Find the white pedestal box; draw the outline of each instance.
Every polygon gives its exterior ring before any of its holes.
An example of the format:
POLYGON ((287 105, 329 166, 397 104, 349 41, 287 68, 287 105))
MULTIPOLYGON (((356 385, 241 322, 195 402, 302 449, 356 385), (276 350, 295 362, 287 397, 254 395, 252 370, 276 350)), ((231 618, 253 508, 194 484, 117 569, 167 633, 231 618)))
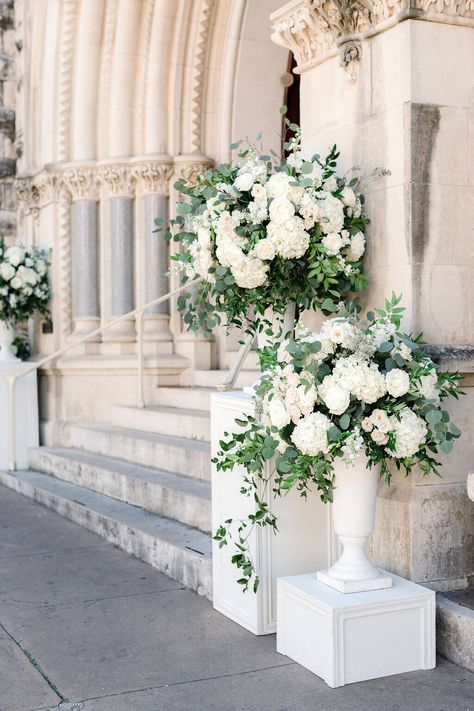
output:
MULTIPOLYGON (((255 634, 268 634, 276 632, 276 612, 277 578, 327 567, 332 562, 335 540, 330 520, 330 506, 322 503, 316 490, 309 494, 305 501, 296 490, 275 499, 270 488, 267 498, 270 509, 277 516, 279 532, 276 536, 270 528, 257 528, 252 535, 250 541, 252 556, 260 575, 260 584, 256 594, 249 589, 245 594, 236 580, 240 577, 238 569, 231 563, 232 543, 220 549, 218 543, 213 540, 213 604, 215 609, 255 634)), ((227 518, 244 518, 254 511, 253 499, 240 494, 240 489, 245 471, 240 467, 228 472, 217 472, 213 465, 212 478, 212 520, 213 534, 227 518)), ((224 432, 237 432, 241 430, 234 419, 253 412, 253 403, 250 395, 240 392, 216 393, 211 396, 211 432, 212 454, 213 458, 219 449, 219 440, 224 439, 224 432)))
POLYGON ((435 668, 435 592, 392 574, 393 586, 389 588, 349 594, 342 593, 318 581, 315 574, 309 574, 278 579, 278 610, 277 651, 289 657, 319 676, 331 687, 422 669, 435 668))
MULTIPOLYGON (((15 404, 14 409, 15 413, 16 429, 15 464, 18 469, 28 469, 28 447, 37 447, 39 443, 38 424, 38 402, 36 370, 17 379, 15 387, 15 404)), ((0 470, 8 470, 12 460, 10 449, 11 426, 9 404, 9 390, 7 376, 14 373, 19 374, 31 364, 27 365, 18 360, 7 361, 1 361, 0 366, 0 470)))

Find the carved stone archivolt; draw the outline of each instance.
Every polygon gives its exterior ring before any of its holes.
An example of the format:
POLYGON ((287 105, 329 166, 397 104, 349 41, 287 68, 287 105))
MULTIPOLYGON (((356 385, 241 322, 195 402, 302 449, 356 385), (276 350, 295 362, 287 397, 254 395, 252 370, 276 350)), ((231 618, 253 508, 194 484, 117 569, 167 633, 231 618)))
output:
POLYGON ((296 72, 301 72, 340 52, 341 65, 348 70, 351 79, 355 79, 357 75, 356 66, 362 55, 361 40, 378 33, 396 23, 406 19, 425 19, 448 23, 474 25, 474 0, 294 0, 272 14, 273 41, 291 50, 295 57, 297 65, 296 72))

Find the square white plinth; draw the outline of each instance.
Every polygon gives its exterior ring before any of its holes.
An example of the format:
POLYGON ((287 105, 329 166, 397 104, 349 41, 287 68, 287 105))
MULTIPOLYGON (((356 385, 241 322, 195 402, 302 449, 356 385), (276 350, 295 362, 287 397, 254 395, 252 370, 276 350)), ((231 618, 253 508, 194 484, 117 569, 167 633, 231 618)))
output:
POLYGON ((435 592, 393 574, 393 587, 368 592, 345 594, 331 588, 318 581, 315 574, 278 578, 277 651, 289 657, 325 680, 330 687, 422 669, 435 668, 435 592))

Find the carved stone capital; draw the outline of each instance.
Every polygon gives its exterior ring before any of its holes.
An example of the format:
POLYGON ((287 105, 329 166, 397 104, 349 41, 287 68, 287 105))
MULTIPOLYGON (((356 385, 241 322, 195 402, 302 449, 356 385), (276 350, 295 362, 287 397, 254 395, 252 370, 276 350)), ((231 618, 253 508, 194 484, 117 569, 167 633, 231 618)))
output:
POLYGON ((174 158, 174 174, 173 176, 175 180, 183 179, 191 183, 196 182, 198 176, 202 174, 207 169, 213 167, 213 160, 205 156, 193 155, 181 155, 174 158))
POLYGON ((135 188, 136 177, 132 168, 129 164, 122 164, 117 163, 113 164, 101 164, 99 171, 99 178, 100 182, 108 191, 111 196, 116 197, 133 197, 135 188))
POLYGON ((69 168, 62 173, 61 180, 61 187, 69 193, 70 197, 73 201, 84 199, 98 200, 99 180, 97 170, 90 168, 69 168))
POLYGON ((18 203, 22 205, 25 214, 33 214, 36 218, 40 209, 44 207, 57 199, 58 177, 56 173, 44 170, 33 176, 19 176, 14 182, 14 189, 18 203))
POLYGON ((173 160, 167 157, 162 159, 145 159, 135 162, 133 166, 133 172, 135 181, 141 185, 142 194, 153 194, 168 195, 170 190, 170 182, 174 173, 173 160))
POLYGON ((291 50, 295 57, 297 65, 296 71, 300 73, 311 67, 340 52, 341 65, 348 69, 353 80, 357 74, 356 65, 362 54, 361 40, 376 34, 405 19, 422 19, 448 23, 474 26, 474 0, 292 0, 270 16, 273 30, 272 38, 274 42, 291 50))

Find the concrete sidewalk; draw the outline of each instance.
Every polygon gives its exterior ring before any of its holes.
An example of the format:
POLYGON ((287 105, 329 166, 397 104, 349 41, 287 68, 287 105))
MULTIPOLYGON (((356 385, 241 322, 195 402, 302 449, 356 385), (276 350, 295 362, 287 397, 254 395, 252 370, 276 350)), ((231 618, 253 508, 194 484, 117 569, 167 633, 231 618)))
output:
POLYGON ((84 530, 20 496, 0 486, 0 711, 34 711, 49 709, 75 711, 474 711, 474 675, 441 659, 437 669, 351 685, 331 691, 319 678, 275 652, 275 636, 257 638, 214 611, 209 602, 84 530))

